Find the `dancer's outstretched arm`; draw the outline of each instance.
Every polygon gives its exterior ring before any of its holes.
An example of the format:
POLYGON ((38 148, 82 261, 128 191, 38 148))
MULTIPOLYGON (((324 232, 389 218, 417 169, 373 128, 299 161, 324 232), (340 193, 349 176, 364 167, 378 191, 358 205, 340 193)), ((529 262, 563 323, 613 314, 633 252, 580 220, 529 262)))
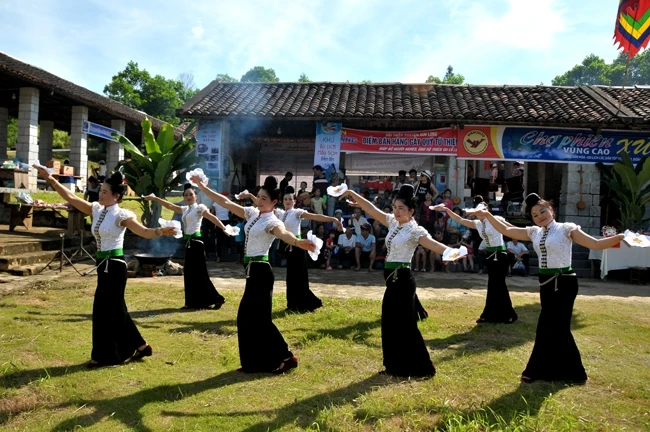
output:
POLYGON ((225 225, 213 214, 208 210, 205 210, 202 214, 203 217, 215 225, 223 231, 227 230, 226 229, 225 225))
POLYGON ((445 245, 435 240, 428 234, 419 238, 419 244, 425 248, 430 250, 438 254, 442 255, 448 247, 445 245))
POLYGON ((249 199, 252 201, 253 205, 253 206, 257 206, 257 197, 251 193, 249 192, 245 192, 247 193, 243 193, 239 194, 239 200, 245 199, 249 199))
POLYGON ((439 204, 433 207, 436 210, 441 210, 445 211, 450 218, 456 222, 468 228, 472 229, 476 228, 473 221, 464 218, 460 216, 442 204, 439 204))
POLYGON ((33 165, 33 166, 37 171, 40 177, 42 178, 53 187, 56 192, 66 201, 82 213, 88 215, 92 215, 92 207, 91 203, 77 196, 71 191, 62 185, 46 170, 39 166, 33 165))
POLYGON ((494 217, 491 213, 484 209, 480 210, 473 209, 466 212, 469 214, 480 214, 486 217, 489 221, 492 226, 503 235, 508 237, 512 239, 516 239, 522 241, 530 241, 530 237, 528 235, 527 229, 513 226, 498 219, 494 217))
POLYGON ((148 228, 141 224, 134 218, 129 218, 121 222, 121 226, 123 226, 127 228, 135 234, 143 238, 148 239, 153 239, 160 236, 175 236, 175 230, 173 227, 161 228, 148 228))
POLYGON ((178 214, 182 214, 182 211, 181 207, 159 197, 151 196, 146 196, 142 198, 147 201, 153 201, 158 203, 162 206, 178 214))
POLYGON ((338 231, 343 231, 343 227, 341 222, 336 218, 324 215, 306 212, 302 214, 302 218, 319 222, 332 223, 336 224, 338 231))
POLYGON ((626 234, 618 234, 614 236, 600 239, 597 239, 589 235, 580 229, 579 228, 572 231, 570 235, 572 240, 580 245, 589 249, 596 250, 603 250, 612 247, 621 241, 622 241, 626 234))
POLYGON ((191 179, 192 182, 198 185, 199 190, 205 193, 211 200, 215 202, 220 206, 228 210, 244 220, 245 214, 244 207, 237 204, 233 202, 225 196, 214 191, 202 183, 201 179, 197 176, 193 176, 191 179))
POLYGON ((298 239, 295 235, 288 231, 282 226, 277 226, 272 230, 270 231, 275 237, 283 241, 289 245, 298 247, 304 250, 311 251, 315 251, 315 244, 307 239, 298 239))
POLYGON ((347 190, 346 192, 342 194, 339 200, 349 197, 353 200, 355 204, 359 207, 368 215, 381 223, 385 226, 387 226, 386 215, 384 212, 379 209, 371 202, 362 197, 362 196, 351 190, 347 190))

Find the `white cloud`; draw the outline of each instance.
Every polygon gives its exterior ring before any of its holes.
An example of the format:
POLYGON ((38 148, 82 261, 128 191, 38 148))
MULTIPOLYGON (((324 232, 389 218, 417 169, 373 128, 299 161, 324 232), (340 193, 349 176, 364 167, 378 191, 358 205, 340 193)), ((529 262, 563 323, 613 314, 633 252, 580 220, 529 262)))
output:
POLYGON ((201 26, 196 26, 191 29, 192 33, 193 34, 195 38, 199 39, 203 36, 204 32, 204 28, 201 26))

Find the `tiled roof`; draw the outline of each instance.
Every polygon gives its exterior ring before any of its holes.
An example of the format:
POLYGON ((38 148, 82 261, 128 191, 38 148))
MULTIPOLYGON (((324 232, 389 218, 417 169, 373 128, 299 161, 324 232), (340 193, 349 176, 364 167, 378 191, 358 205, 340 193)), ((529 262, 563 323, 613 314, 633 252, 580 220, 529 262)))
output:
POLYGON ((0 75, 5 75, 21 81, 30 85, 55 92, 57 95, 64 96, 85 106, 91 107, 110 114, 115 118, 140 123, 146 116, 152 121, 154 130, 159 130, 164 122, 145 113, 127 106, 61 78, 49 72, 21 61, 0 51, 0 75))
POLYGON ((469 123, 558 125, 565 124, 621 125, 632 122, 650 122, 650 88, 625 89, 635 96, 625 95, 631 106, 625 106, 617 117, 615 107, 620 89, 608 88, 603 93, 592 87, 513 86, 448 85, 391 83, 385 84, 321 83, 226 83, 214 81, 177 111, 177 115, 185 117, 273 118, 281 119, 301 118, 353 120, 358 119, 409 120, 469 123))
MULTIPOLYGON (((637 115, 643 117, 646 121, 650 121, 650 86, 637 86, 633 87, 628 87, 624 89, 622 102, 624 106, 637 115)), ((620 88, 599 87, 598 88, 608 94, 611 98, 615 99, 618 107, 619 96, 620 98, 620 88)))

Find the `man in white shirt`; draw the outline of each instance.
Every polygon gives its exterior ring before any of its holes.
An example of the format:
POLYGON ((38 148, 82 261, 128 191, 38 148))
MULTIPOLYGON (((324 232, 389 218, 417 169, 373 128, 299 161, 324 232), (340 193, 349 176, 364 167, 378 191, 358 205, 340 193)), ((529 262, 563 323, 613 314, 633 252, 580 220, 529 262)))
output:
MULTIPOLYGON (((223 230, 216 228, 216 261, 220 262, 221 258, 224 248, 226 248, 228 253, 230 253, 230 238, 223 230)), ((225 208, 220 206, 216 203, 213 203, 212 212, 222 222, 224 226, 230 224, 230 216, 229 211, 225 208)), ((227 191, 223 191, 221 194, 227 197, 230 195, 227 191)))
POLYGON ((354 211, 353 216, 349 219, 348 224, 349 227, 354 229, 355 236, 361 236, 361 226, 369 223, 366 218, 362 216, 362 212, 360 208, 355 208, 354 211))
POLYGON ((509 260, 509 267, 508 276, 511 276, 512 267, 519 261, 523 262, 525 267, 525 271, 524 275, 527 276, 529 267, 529 252, 525 245, 521 243, 518 240, 514 239, 511 241, 507 242, 506 247, 509 260))
POLYGON ((352 229, 347 229, 344 234, 339 236, 338 243, 338 251, 336 255, 339 263, 338 268, 343 268, 344 261, 348 263, 348 267, 350 267, 352 262, 356 262, 355 253, 357 242, 356 236, 354 234, 352 229))
POLYGON ((358 236, 356 245, 355 256, 357 264, 355 271, 360 271, 362 260, 367 259, 370 261, 369 267, 369 271, 374 271, 373 267, 376 254, 376 239, 374 235, 370 234, 371 225, 367 224, 361 226, 361 236, 358 236))

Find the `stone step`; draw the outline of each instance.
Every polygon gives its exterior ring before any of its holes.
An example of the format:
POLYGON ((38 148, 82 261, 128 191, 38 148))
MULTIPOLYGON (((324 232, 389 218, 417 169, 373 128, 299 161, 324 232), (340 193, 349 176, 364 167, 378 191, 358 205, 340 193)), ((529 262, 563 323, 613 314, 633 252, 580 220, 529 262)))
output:
MULTIPOLYGON (((0 256, 0 271, 10 272, 14 269, 21 267, 41 264, 45 264, 59 255, 60 250, 56 250, 36 251, 13 255, 0 256)), ((76 247, 72 247, 64 249, 65 253, 69 258, 78 248, 76 247)), ((95 249, 93 248, 86 247, 89 253, 93 253, 95 249)), ((58 266, 58 257, 56 260, 58 266)))
MULTIPOLYGON (((8 243, 0 245, 0 256, 10 256, 34 252, 60 250, 62 240, 54 238, 53 239, 38 241, 31 241, 8 243)), ((64 241, 64 247, 67 248, 73 247, 79 245, 79 236, 71 238, 66 237, 64 241)), ((84 237, 84 244, 86 245, 90 244, 93 240, 92 236, 88 235, 84 237)))

